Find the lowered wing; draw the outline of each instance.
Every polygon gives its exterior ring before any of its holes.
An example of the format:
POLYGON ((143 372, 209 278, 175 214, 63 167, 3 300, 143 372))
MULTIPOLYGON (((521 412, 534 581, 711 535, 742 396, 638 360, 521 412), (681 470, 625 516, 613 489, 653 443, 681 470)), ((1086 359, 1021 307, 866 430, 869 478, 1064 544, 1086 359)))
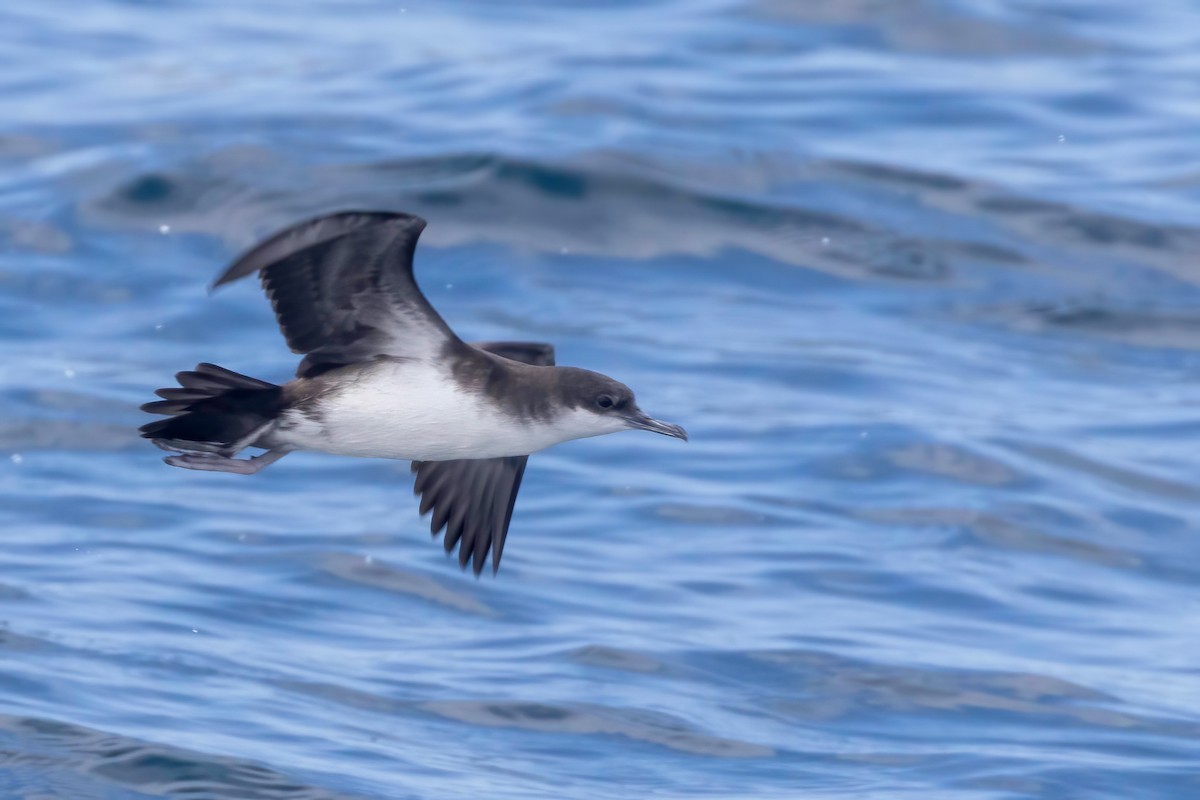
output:
MULTIPOLYGON (((465 568, 469 561, 476 576, 481 573, 490 551, 494 574, 498 569, 514 506, 529 456, 512 456, 502 458, 412 462, 411 469, 416 475, 414 493, 420 496, 420 514, 432 511, 431 533, 435 536, 445 527, 443 543, 447 552, 452 552, 457 545, 459 564, 465 568)), ((517 342, 487 342, 472 345, 505 358, 541 366, 554 365, 554 350, 550 344, 517 342)))

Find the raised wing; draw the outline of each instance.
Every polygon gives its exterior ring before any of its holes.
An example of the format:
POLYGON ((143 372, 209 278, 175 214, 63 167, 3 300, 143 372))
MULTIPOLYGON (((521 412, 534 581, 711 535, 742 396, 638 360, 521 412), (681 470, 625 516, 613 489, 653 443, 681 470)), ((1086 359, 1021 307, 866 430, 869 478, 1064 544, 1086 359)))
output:
MULTIPOLYGON (((490 550, 494 574, 498 569, 514 506, 529 456, 514 456, 501 458, 426 462, 412 462, 411 469, 417 475, 413 493, 421 496, 420 514, 432 511, 431 532, 434 536, 445 527, 443 543, 447 552, 452 552, 457 544, 459 565, 465 567, 471 561, 475 575, 481 574, 490 550)), ((519 342, 486 342, 471 345, 502 357, 534 365, 549 366, 554 365, 554 349, 550 344, 519 342)))
POLYGON ((387 212, 345 212, 310 220, 285 229, 243 254, 215 282, 214 289, 257 271, 291 350, 306 354, 296 373, 307 378, 343 365, 385 356, 405 358, 433 358, 439 355, 447 344, 459 340, 418 289, 412 273, 414 249, 426 222, 415 215, 387 212))

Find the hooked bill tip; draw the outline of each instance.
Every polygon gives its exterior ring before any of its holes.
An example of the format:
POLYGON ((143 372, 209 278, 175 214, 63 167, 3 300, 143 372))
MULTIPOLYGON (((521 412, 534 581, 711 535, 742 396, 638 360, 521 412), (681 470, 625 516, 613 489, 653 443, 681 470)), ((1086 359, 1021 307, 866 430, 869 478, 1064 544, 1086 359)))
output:
POLYGON ((683 427, 652 418, 643 414, 629 418, 629 426, 687 441, 689 435, 683 427))

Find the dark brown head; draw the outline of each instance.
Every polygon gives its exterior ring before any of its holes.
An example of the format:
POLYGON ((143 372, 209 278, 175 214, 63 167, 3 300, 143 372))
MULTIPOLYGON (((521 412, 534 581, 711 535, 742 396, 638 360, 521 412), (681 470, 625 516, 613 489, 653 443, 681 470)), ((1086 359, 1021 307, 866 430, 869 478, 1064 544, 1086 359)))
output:
POLYGON ((579 368, 562 367, 556 369, 558 396, 565 410, 559 421, 571 438, 583 438, 630 429, 642 429, 685 440, 689 437, 682 427, 651 418, 638 407, 633 392, 625 385, 604 375, 579 368))

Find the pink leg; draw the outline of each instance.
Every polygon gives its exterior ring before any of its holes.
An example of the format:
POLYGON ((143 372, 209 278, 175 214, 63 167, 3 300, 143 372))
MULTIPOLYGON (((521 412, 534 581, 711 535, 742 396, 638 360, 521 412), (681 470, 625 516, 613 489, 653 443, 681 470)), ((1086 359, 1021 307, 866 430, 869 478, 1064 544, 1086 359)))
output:
POLYGON ((291 451, 286 449, 276 449, 248 459, 229 458, 213 454, 200 454, 192 453, 165 457, 164 462, 170 465, 195 470, 225 472, 248 475, 254 474, 278 460, 291 451))

